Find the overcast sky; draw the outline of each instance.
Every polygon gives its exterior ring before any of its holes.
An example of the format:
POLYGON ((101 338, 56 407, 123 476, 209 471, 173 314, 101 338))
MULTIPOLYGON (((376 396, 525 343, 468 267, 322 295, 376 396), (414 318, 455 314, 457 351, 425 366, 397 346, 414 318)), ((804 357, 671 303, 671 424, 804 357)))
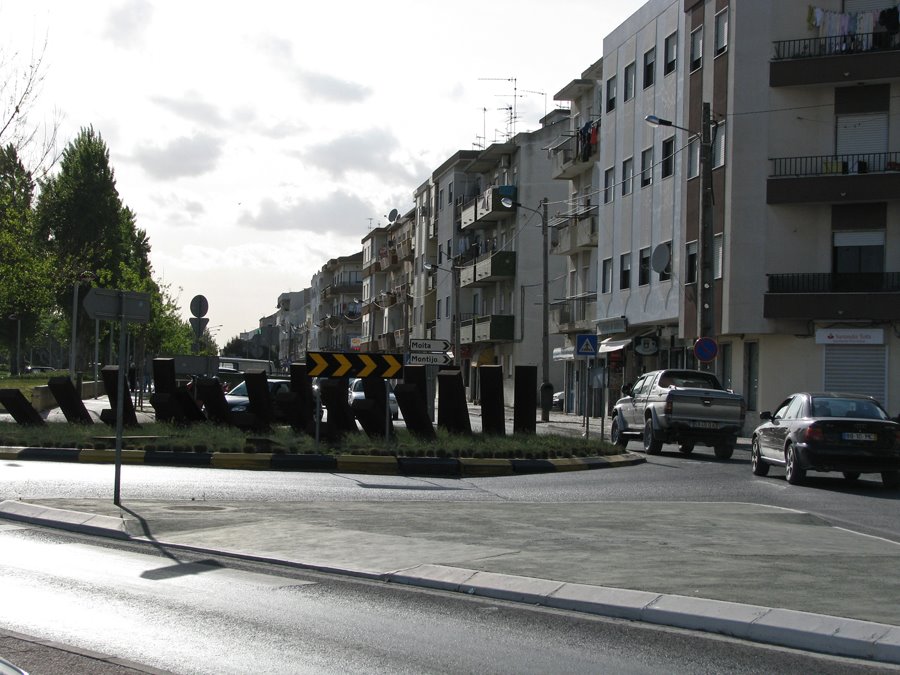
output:
POLYGON ((357 252, 370 226, 385 225, 387 212, 412 208, 412 192, 452 153, 501 139, 511 129, 505 107, 516 103, 515 131, 534 130, 545 111, 554 109, 553 95, 602 56, 602 38, 643 4, 643 0, 459 0, 449 3, 409 0, 315 2, 257 0, 253 2, 41 0, 0 0, 0 49, 7 58, 16 52, 23 62, 47 40, 46 76, 34 122, 51 119, 53 109, 62 114, 61 146, 91 125, 107 143, 120 197, 136 214, 138 226, 148 231, 156 280, 168 284, 188 318, 190 298, 202 293, 209 300, 209 325, 220 346, 274 312, 279 293, 302 290, 328 259, 357 252))

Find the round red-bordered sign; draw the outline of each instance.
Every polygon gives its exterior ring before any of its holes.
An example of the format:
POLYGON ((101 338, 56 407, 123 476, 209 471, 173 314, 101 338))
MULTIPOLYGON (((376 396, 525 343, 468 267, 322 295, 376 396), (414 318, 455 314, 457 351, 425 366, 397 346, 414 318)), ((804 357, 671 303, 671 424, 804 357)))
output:
POLYGON ((694 354, 700 362, 707 363, 715 360, 718 353, 718 347, 717 343, 713 338, 705 337, 700 337, 695 342, 693 348, 694 354))

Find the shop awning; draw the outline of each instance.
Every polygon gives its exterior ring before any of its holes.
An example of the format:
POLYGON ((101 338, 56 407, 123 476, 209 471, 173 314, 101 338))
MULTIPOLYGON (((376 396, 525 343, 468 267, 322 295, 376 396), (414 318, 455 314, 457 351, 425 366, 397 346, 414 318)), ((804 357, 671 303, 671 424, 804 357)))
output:
POLYGON ((601 341, 598 345, 598 354, 612 352, 620 350, 631 343, 631 339, 612 340, 610 337, 601 341))

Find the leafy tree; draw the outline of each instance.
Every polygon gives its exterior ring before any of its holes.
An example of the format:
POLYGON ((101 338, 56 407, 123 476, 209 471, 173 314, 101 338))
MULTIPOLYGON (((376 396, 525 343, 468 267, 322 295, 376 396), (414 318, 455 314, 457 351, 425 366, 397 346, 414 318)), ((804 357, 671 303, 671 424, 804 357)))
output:
MULTIPOLYGON (((24 167, 14 146, 10 144, 0 150, 0 262, 0 336, 12 355, 21 330, 21 340, 19 347, 34 333, 40 317, 48 313, 53 304, 55 278, 53 260, 48 251, 41 248, 33 235, 32 201, 35 185, 30 173, 24 167)), ((11 368, 13 372, 19 372, 20 363, 11 368)))

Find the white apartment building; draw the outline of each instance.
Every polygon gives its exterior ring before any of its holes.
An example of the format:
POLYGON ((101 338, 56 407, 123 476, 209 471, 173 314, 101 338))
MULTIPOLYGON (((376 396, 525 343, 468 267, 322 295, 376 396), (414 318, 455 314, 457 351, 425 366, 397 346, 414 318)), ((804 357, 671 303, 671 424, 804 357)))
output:
POLYGON ((616 337, 658 337, 658 352, 650 356, 625 347, 623 378, 658 365, 697 365, 692 346, 703 322, 710 323, 719 351, 712 366, 728 386, 743 394, 748 406, 747 432, 758 422, 757 411, 774 409, 788 393, 806 390, 849 390, 873 395, 895 415, 900 409, 900 103, 900 42, 895 1, 885 0, 821 0, 813 4, 775 0, 651 0, 604 40, 603 63, 606 106, 601 137, 601 164, 613 179, 603 184, 615 190, 603 200, 599 249, 598 332, 616 337), (669 244, 671 269, 658 274, 655 250, 669 244), (704 266, 712 278, 712 303, 703 302, 704 266), (643 123, 648 114, 674 122, 674 126, 651 127, 643 123), (655 60, 654 83, 647 88, 644 81, 650 60, 655 60), (704 126, 712 130, 707 152, 701 141, 704 126), (714 204, 704 211, 703 198, 707 185, 714 204), (643 169, 653 166, 648 185, 643 169), (645 261, 650 251, 648 284, 645 261))

